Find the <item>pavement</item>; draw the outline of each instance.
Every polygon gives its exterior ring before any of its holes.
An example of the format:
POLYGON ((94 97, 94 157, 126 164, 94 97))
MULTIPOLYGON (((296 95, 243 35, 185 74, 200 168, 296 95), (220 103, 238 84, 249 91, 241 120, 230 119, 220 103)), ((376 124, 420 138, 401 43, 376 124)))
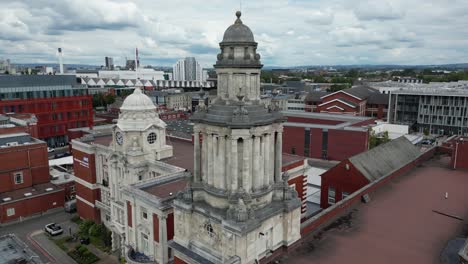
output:
MULTIPOLYGON (((70 221, 73 215, 60 210, 52 213, 46 214, 40 217, 28 219, 22 222, 6 226, 0 227, 0 235, 10 234, 14 234, 24 242, 33 252, 37 254, 44 263, 53 263, 74 264, 75 262, 68 257, 68 255, 55 245, 47 236, 43 231, 46 224, 53 223, 57 223, 61 225, 64 231, 63 236, 68 235, 70 227, 73 233, 76 229, 76 224, 70 221)), ((58 239, 61 236, 57 236, 58 239)))

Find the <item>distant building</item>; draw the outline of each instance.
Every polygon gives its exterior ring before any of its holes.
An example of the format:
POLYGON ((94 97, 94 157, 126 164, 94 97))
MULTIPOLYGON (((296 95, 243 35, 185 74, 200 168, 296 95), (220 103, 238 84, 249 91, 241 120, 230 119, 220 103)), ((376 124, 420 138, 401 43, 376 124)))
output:
POLYGON ((427 131, 428 133, 438 135, 461 135, 468 136, 468 89, 464 88, 448 88, 441 87, 437 88, 407 88, 391 91, 389 95, 388 122, 396 124, 405 124, 410 126, 412 130, 423 133, 427 131))
POLYGON ((128 70, 135 70, 135 60, 128 60, 127 58, 125 68, 128 70))
POLYGON ((164 74, 166 74, 162 71, 157 71, 153 69, 143 68, 139 68, 138 71, 132 70, 101 70, 97 73, 99 78, 110 79, 115 79, 136 80, 137 78, 141 80, 165 80, 164 74))
POLYGON ((197 60, 193 57, 187 57, 187 58, 179 60, 173 67, 173 80, 202 81, 203 81, 203 71, 200 65, 197 60))
POLYGON ((192 94, 190 93, 179 92, 161 91, 152 91, 149 95, 153 102, 154 103, 159 106, 164 106, 168 109, 173 110, 182 110, 187 111, 192 109, 192 94))
POLYGON ((93 125, 93 119, 92 100, 85 85, 79 84, 76 77, 72 75, 27 75, 17 76, 8 75, 4 76, 0 76, 0 113, 14 113, 18 114, 29 113, 35 114, 38 120, 37 125, 38 132, 37 137, 46 141, 49 146, 57 146, 68 142, 66 135, 68 129, 80 127, 88 127, 93 125))
POLYGON ((388 95, 380 93, 379 90, 366 86, 354 86, 354 87, 331 93, 320 91, 316 91, 310 92, 308 96, 305 100, 305 110, 308 112, 314 112, 327 113, 342 114, 373 117, 380 119, 385 119, 387 115, 388 95))
POLYGON ((105 57, 105 65, 106 69, 113 70, 114 70, 114 65, 113 58, 111 57, 105 57))

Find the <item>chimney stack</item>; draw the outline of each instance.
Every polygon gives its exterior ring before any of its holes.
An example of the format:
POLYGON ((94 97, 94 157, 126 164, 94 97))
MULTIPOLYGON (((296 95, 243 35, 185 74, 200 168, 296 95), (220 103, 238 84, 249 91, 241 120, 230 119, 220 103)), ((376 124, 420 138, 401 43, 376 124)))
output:
POLYGON ((59 64, 60 70, 60 74, 63 74, 64 72, 63 63, 63 59, 62 48, 58 48, 59 64))

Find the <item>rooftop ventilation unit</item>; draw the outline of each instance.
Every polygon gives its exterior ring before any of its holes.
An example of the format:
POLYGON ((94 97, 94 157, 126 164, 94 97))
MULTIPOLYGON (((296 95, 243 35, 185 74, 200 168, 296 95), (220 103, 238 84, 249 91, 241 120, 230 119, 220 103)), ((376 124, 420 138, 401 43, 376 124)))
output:
POLYGON ((46 188, 45 191, 48 192, 55 190, 52 188, 46 188))
POLYGON ((29 193, 25 193, 24 196, 27 197, 32 196, 32 193, 28 192, 29 193))
POLYGON ((8 197, 1 199, 5 202, 7 202, 13 200, 9 197, 8 197))

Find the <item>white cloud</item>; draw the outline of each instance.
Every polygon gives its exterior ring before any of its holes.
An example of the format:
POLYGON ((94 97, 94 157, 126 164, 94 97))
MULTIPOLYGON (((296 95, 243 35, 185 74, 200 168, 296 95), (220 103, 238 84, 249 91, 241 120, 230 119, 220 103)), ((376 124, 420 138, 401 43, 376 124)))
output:
MULTIPOLYGON (((24 63, 33 61, 56 62, 56 47, 64 47, 66 63, 76 63, 103 64, 104 56, 112 56, 117 64, 123 64, 126 56, 132 57, 135 47, 139 47, 142 63, 156 65, 172 65, 179 57, 196 56, 205 67, 211 67, 215 60, 224 31, 235 20, 234 13, 239 7, 237 1, 219 0, 182 0, 160 1, 138 0, 36 0, 32 1, 22 0, 12 1, 0 0, 2 7, 0 11, 0 56, 24 63)), ((454 0, 449 3, 420 0, 389 0, 375 1, 319 0, 315 1, 295 0, 270 0, 266 1, 244 1, 242 20, 253 30, 264 65, 274 66, 373 63, 444 63, 468 61, 468 29, 466 25, 468 10, 468 1, 454 0)))

